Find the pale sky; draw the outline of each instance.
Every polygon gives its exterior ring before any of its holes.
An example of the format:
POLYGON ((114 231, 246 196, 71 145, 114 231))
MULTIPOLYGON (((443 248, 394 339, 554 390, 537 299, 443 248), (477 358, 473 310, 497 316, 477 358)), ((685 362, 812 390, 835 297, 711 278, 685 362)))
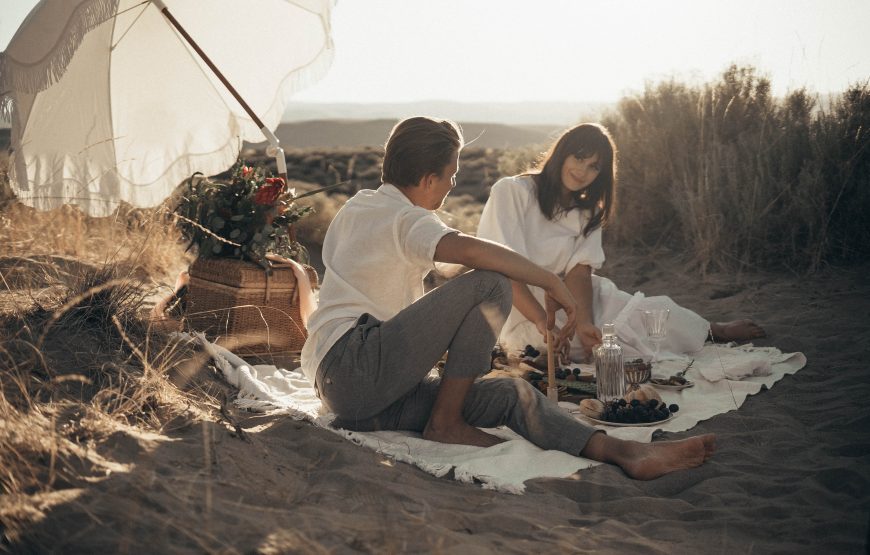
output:
MULTIPOLYGON (((851 83, 870 79, 870 0, 343 0, 333 10, 333 36, 336 48, 334 65, 325 79, 294 97, 295 101, 336 102, 407 102, 438 99, 457 101, 614 101, 627 93, 642 90, 644 82, 674 75, 685 80, 711 80, 732 62, 753 64, 771 78, 775 95, 803 86, 820 93, 841 91, 851 83)), ((36 0, 0 0, 0 49, 4 47, 36 0)))

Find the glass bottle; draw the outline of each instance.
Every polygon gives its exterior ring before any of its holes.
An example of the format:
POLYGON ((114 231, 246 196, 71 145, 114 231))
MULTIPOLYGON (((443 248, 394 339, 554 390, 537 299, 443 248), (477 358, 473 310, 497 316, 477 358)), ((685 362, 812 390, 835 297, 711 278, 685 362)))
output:
POLYGON ((618 343, 614 324, 604 324, 603 329, 603 343, 594 349, 597 389, 597 396, 600 401, 606 402, 622 398, 625 393, 625 377, 623 363, 623 352, 618 343))

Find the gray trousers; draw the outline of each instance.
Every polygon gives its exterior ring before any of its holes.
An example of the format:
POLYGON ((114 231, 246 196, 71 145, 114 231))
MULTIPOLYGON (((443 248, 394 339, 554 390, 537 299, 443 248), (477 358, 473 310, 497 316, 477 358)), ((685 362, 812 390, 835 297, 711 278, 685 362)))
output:
MULTIPOLYGON (((444 353, 448 354, 444 370, 446 377, 478 377, 490 370, 492 349, 511 308, 511 284, 506 277, 498 273, 475 270, 462 275, 431 291, 387 321, 380 321, 368 314, 363 314, 354 326, 331 347, 318 369, 315 386, 322 401, 337 417, 334 426, 357 431, 402 430, 422 432, 429 418, 441 379, 429 373, 444 353)), ((556 449, 578 456, 595 430, 581 423, 551 402, 529 383, 521 379, 476 379, 465 401, 463 415, 470 425, 487 428, 505 425, 543 449, 556 449)))

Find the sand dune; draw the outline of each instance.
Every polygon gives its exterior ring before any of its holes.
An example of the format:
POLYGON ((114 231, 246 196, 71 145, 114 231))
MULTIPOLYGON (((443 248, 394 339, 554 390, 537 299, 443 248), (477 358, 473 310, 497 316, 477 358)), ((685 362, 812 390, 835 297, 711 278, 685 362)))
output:
POLYGON ((810 363, 796 375, 786 377, 771 390, 750 397, 739 411, 720 415, 675 438, 708 431, 718 434, 719 452, 704 466, 647 482, 632 481, 616 468, 605 464, 568 478, 531 481, 524 496, 510 495, 432 477, 408 465, 393 462, 320 429, 288 419, 230 411, 220 422, 191 420, 160 436, 131 429, 117 433, 99 447, 99 455, 118 463, 118 469, 90 484, 41 496, 44 517, 28 528, 12 551, 129 552, 397 553, 402 552, 488 553, 568 552, 639 553, 865 553, 870 495, 870 381, 866 367, 870 340, 870 283, 866 278, 870 265, 851 269, 830 269, 810 278, 761 273, 712 276, 703 282, 684 271, 675 255, 643 256, 613 251, 603 272, 629 291, 640 289, 649 294, 667 294, 713 319, 747 315, 765 324, 771 338, 758 343, 806 353, 810 363))

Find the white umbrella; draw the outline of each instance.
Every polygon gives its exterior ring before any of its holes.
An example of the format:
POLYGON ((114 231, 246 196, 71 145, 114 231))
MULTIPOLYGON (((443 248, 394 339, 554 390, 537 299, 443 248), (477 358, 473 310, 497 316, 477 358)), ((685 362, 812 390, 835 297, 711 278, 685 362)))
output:
MULTIPOLYGON (((264 136, 278 146, 271 130, 278 126, 288 95, 321 77, 331 64, 333 48, 329 30, 332 0, 42 0, 30 13, 0 57, 0 109, 12 120, 12 187, 21 201, 42 210, 75 203, 92 216, 109 215, 122 200, 140 208, 160 204, 182 180, 197 171, 210 175, 226 170, 235 161, 243 140, 259 142, 264 136)), ((283 169, 283 151, 274 151, 283 169)))

